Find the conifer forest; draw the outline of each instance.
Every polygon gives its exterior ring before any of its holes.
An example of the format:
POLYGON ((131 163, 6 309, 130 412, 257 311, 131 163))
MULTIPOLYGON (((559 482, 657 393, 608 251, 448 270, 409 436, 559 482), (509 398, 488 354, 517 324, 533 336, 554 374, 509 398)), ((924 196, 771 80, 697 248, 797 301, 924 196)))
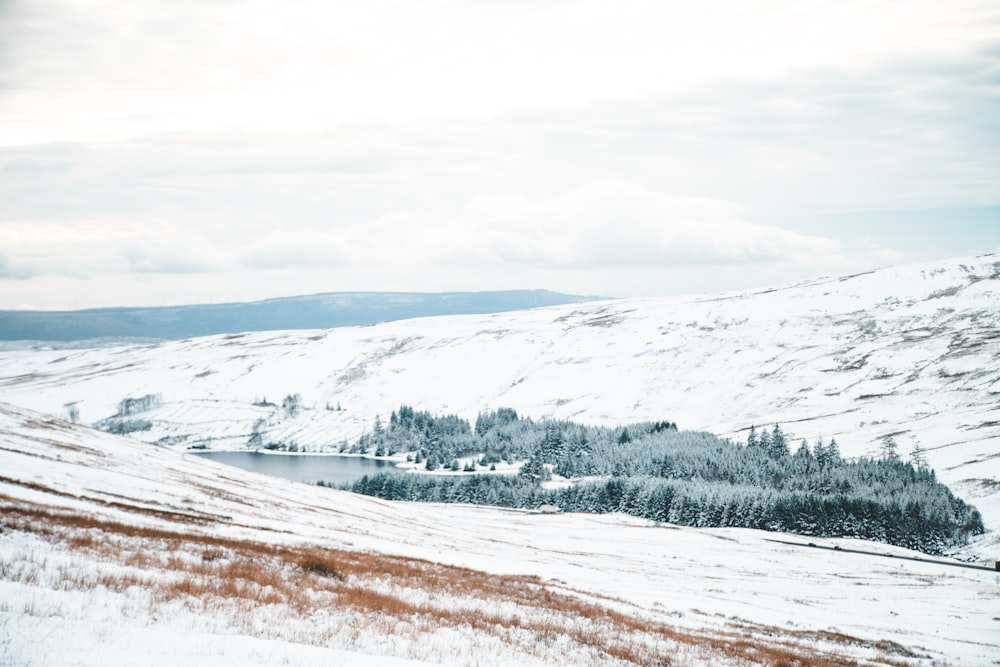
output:
POLYGON ((679 430, 675 422, 663 421, 631 424, 615 428, 588 426, 568 421, 534 421, 506 408, 479 415, 474 426, 455 415, 437 416, 404 405, 393 413, 387 426, 377 419, 373 429, 359 439, 350 451, 380 455, 409 452, 412 460, 426 471, 455 471, 455 475, 378 475, 361 479, 348 487, 352 491, 391 500, 467 503, 523 508, 551 505, 567 512, 616 512, 679 525, 705 527, 742 527, 826 537, 858 537, 940 555, 985 530, 976 508, 955 497, 924 462, 919 450, 903 461, 890 437, 885 440, 879 458, 842 459, 836 440, 791 446, 780 427, 750 430, 747 442, 734 442, 708 433, 679 430), (516 475, 493 473, 499 462, 525 461, 516 475), (554 476, 576 480, 573 484, 545 485, 554 476))

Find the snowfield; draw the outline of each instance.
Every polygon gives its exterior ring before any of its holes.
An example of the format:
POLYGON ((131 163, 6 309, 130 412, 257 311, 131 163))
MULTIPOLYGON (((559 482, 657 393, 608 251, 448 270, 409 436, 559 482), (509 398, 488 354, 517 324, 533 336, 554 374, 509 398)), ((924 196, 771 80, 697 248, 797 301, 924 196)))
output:
POLYGON ((752 292, 694 297, 606 301, 492 315, 427 318, 353 328, 223 335, 158 344, 91 349, 10 349, 0 353, 0 397, 8 402, 64 418, 73 410, 79 421, 90 425, 115 414, 122 399, 157 394, 163 401, 159 407, 127 418, 149 422, 149 430, 133 432, 130 437, 186 448, 244 449, 256 425, 264 442, 278 442, 309 451, 336 451, 404 403, 436 413, 454 413, 473 421, 480 411, 510 406, 524 416, 574 419, 585 423, 613 425, 644 420, 671 420, 682 427, 743 439, 750 426, 780 423, 794 449, 799 439, 837 438, 843 456, 877 455, 881 436, 893 434, 904 457, 919 443, 939 478, 980 509, 990 534, 965 555, 1000 560, 1000 254, 906 266, 752 292), (302 396, 302 408, 296 415, 280 407, 285 396, 302 396))
POLYGON ((799 537, 738 529, 688 529, 616 515, 550 515, 482 507, 394 503, 236 470, 173 450, 117 437, 0 403, 0 500, 3 522, 0 561, 0 663, 23 665, 192 664, 338 664, 365 665, 444 664, 903 665, 990 665, 1000 658, 1000 581, 994 571, 964 567, 897 548, 848 540, 813 540, 818 550, 799 537))
POLYGON ((212 664, 727 665, 1000 665, 1000 574, 990 569, 1000 550, 1000 255, 986 255, 736 294, 601 302, 493 315, 432 318, 333 330, 233 334, 155 344, 82 349, 11 345, 0 352, 0 665, 212 664), (750 530, 684 528, 618 515, 550 514, 469 506, 393 503, 237 470, 185 454, 189 448, 246 449, 253 437, 311 452, 337 451, 401 405, 474 419, 483 410, 512 406, 521 415, 610 425, 660 419, 742 440, 750 426, 779 423, 792 441, 837 438, 843 456, 875 455, 884 435, 894 435, 904 456, 918 443, 941 480, 980 509, 989 532, 949 561, 865 541, 806 538, 750 530), (136 429, 126 439, 86 427, 110 418, 136 429), (149 395, 159 399, 117 418, 123 400, 149 395))

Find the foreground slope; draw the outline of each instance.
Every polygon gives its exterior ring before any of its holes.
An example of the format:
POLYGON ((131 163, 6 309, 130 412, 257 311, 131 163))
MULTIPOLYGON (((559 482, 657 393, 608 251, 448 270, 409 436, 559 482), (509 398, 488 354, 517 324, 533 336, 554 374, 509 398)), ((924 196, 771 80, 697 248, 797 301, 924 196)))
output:
POLYGON ((880 555, 811 548, 799 539, 740 529, 685 529, 617 516, 536 514, 488 508, 392 503, 230 469, 160 447, 138 444, 0 403, 0 503, 4 527, 0 549, 0 644, 5 662, 40 664, 151 664, 211 658, 214 664, 322 663, 403 664, 402 660, 456 664, 799 664, 986 665, 999 655, 995 574, 938 561, 908 561, 905 549, 847 541, 817 540, 818 546, 864 546, 880 555))

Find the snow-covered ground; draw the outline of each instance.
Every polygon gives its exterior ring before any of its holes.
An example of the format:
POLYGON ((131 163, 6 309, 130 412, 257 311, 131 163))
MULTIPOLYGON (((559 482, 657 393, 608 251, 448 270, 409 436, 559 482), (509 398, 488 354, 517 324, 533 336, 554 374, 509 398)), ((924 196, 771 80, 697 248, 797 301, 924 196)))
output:
POLYGON ((740 529, 688 529, 615 515, 547 515, 482 507, 393 503, 236 470, 172 450, 109 435, 0 403, 0 502, 4 527, 0 540, 0 663, 42 665, 99 664, 546 664, 627 664, 613 655, 643 655, 642 665, 667 654, 674 665, 796 664, 788 655, 813 660, 797 664, 989 665, 1000 659, 1000 574, 956 566, 946 559, 904 560, 908 550, 850 540, 813 540, 819 550, 800 538, 740 529), (356 568, 333 580, 309 574, 323 568, 294 565, 302 549, 318 558, 331 553, 356 568), (372 593, 421 607, 421 614, 396 613, 383 601, 352 608, 341 595, 372 593), (435 618, 454 619, 455 608, 467 610, 469 622, 434 623, 435 618), (226 583, 254 590, 256 597, 223 592, 226 583), (425 573, 412 580, 392 573, 410 567, 425 573), (559 612, 575 600, 590 612, 559 612), (253 589, 262 567, 271 579, 253 589), (767 648, 786 652, 779 658, 764 653, 767 648))
POLYGON ((183 447, 245 448, 257 423, 264 442, 281 442, 308 450, 336 450, 403 403, 437 413, 450 412, 472 419, 482 410, 509 406, 526 416, 568 418, 588 423, 618 424, 641 420, 670 420, 687 429, 701 429, 742 439, 751 424, 767 426, 777 422, 793 440, 836 437, 844 456, 876 455, 882 435, 893 434, 904 456, 918 443, 941 480, 981 510, 990 533, 971 553, 1000 559, 1000 254, 882 270, 739 294, 600 302, 492 315, 431 318, 344 329, 225 335, 158 344, 83 350, 12 349, 0 353, 0 397, 9 402, 63 417, 73 408, 81 422, 91 424, 114 414, 121 399, 158 393, 162 406, 131 418, 149 421, 152 427, 131 437, 183 447), (280 407, 284 396, 301 394, 303 409, 294 416, 280 407))

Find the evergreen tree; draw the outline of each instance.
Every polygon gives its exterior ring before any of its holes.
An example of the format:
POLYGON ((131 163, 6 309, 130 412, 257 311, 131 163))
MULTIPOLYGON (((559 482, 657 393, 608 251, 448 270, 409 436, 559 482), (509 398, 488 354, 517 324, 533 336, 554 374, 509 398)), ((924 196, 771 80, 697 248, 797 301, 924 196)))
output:
POLYGON ((892 435, 885 435, 881 441, 881 458, 886 460, 897 461, 899 460, 898 447, 892 435))
POLYGON ((770 432, 765 429, 762 429, 758 437, 758 446, 760 450, 770 455, 772 445, 770 432))
POLYGON ((806 440, 803 438, 800 442, 799 448, 796 451, 794 455, 796 458, 801 459, 807 460, 813 458, 812 452, 810 450, 806 440))
POLYGON ((789 455, 789 449, 785 437, 778 424, 775 424, 771 435, 769 452, 772 459, 780 459, 789 455))
POLYGON ((545 436, 541 446, 541 456, 545 462, 554 463, 560 461, 564 454, 564 445, 562 433, 556 426, 545 426, 545 436))
POLYGON ((830 442, 828 446, 828 453, 833 464, 838 464, 842 462, 841 456, 838 444, 835 438, 831 438, 830 442))
POLYGON ((535 482, 545 481, 551 478, 549 471, 545 466, 540 452, 538 452, 522 465, 518 473, 521 478, 535 482))
POLYGON ((841 461, 839 447, 835 439, 832 438, 828 445, 824 446, 821 438, 817 443, 814 449, 816 461, 821 468, 827 468, 838 465, 841 461))

